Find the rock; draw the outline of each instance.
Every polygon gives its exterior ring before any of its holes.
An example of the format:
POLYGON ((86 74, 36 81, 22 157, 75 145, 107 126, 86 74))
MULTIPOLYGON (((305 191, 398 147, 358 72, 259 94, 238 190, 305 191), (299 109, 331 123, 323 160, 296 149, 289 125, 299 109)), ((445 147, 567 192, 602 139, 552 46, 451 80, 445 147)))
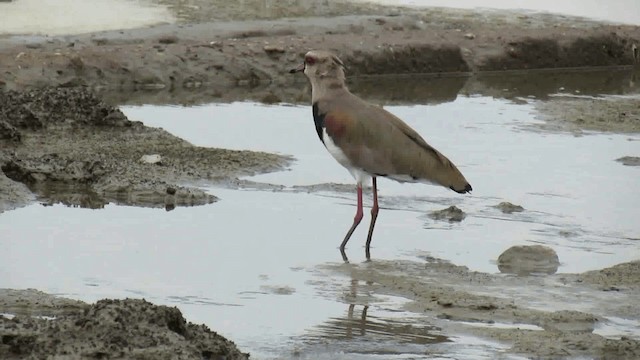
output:
POLYGON ((143 155, 140 159, 141 162, 151 164, 156 164, 161 165, 161 161, 162 159, 161 155, 157 154, 152 154, 150 155, 143 155))
POLYGON ((450 206, 448 208, 436 211, 431 212, 429 215, 432 219, 437 220, 446 220, 450 222, 461 222, 467 215, 460 209, 455 206, 450 206))
POLYGON ((541 245, 524 245, 520 246, 513 246, 502 253, 498 258, 498 267, 500 272, 514 274, 524 276, 534 274, 553 274, 557 272, 559 265, 559 260, 557 254, 552 248, 541 245))
POLYGON ((83 88, 60 88, 49 87, 43 89, 20 92, 11 91, 0 93, 0 108, 4 109, 0 118, 18 129, 39 130, 51 125, 63 124, 106 126, 120 126, 127 127, 133 125, 120 110, 105 103, 93 93, 83 88))
MULTIPOLYGON (((5 175, 0 167, 0 214, 6 211, 24 206, 35 200, 35 196, 24 183, 14 181, 5 176, 5 175)), ((2 302, 0 302, 0 309, 6 311, 6 308, 2 302)), ((3 157, 0 153, 0 159, 3 157)), ((0 290, 0 296, 2 291, 0 290)))
POLYGON ((173 44, 178 42, 178 37, 174 35, 166 35, 159 38, 158 37, 158 42, 161 44, 173 44))
POLYGON ((20 132, 12 125, 5 121, 1 120, 0 121, 0 140, 9 140, 11 141, 20 142, 21 138, 20 132))
POLYGON ((476 38, 476 35, 472 33, 467 33, 463 36, 467 39, 470 39, 471 40, 476 38))
POLYGON ((497 205, 493 207, 497 208, 506 214, 510 214, 514 212, 521 212, 525 209, 521 206, 513 204, 509 202, 502 202, 497 205))
POLYGON ((271 55, 276 54, 280 54, 285 52, 285 50, 282 46, 272 45, 265 45, 263 48, 263 49, 267 54, 271 55))
POLYGON ((630 156, 626 156, 622 157, 615 160, 626 166, 640 166, 640 157, 630 156))

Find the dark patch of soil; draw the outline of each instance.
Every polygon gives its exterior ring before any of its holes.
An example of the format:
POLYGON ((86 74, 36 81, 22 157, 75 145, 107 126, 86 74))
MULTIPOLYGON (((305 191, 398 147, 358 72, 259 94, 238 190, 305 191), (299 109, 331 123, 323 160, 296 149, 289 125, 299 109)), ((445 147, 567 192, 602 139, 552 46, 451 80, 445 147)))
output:
POLYGON ((102 300, 77 310, 59 314, 53 319, 20 315, 10 318, 0 317, 0 359, 46 358, 55 357, 96 359, 117 358, 154 359, 224 359, 233 360, 248 359, 248 355, 239 351, 234 343, 217 334, 205 326, 188 323, 177 308, 154 305, 144 300, 125 299, 127 300, 102 300))

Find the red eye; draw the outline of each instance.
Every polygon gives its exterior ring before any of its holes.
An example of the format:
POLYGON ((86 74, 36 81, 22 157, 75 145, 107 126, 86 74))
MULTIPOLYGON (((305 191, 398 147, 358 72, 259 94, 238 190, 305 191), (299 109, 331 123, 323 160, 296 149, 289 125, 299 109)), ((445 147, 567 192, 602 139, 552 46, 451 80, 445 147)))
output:
POLYGON ((309 65, 314 65, 315 61, 316 62, 315 58, 311 57, 312 56, 307 56, 305 59, 305 63, 309 65))

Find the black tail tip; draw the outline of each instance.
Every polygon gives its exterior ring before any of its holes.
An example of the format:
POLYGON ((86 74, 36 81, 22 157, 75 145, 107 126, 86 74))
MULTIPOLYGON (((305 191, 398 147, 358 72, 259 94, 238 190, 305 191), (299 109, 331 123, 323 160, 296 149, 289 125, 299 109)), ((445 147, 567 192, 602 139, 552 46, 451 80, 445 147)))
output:
POLYGON ((473 190, 471 185, 467 183, 464 188, 465 189, 460 190, 456 189, 452 186, 451 185, 450 189, 458 193, 462 194, 471 192, 473 190))

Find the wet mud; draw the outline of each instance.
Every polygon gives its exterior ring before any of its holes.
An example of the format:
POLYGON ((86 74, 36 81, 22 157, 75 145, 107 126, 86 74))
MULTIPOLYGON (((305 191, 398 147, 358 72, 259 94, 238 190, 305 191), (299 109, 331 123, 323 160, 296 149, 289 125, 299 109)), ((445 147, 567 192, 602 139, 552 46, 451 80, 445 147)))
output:
POLYGON ((45 88, 40 90, 0 93, 0 126, 3 130, 1 147, 0 164, 4 200, 2 206, 4 210, 24 205, 37 198, 45 205, 60 203, 70 206, 100 208, 109 203, 134 206, 163 207, 169 211, 178 206, 190 206, 206 204, 216 201, 215 196, 195 187, 181 184, 209 183, 228 181, 239 176, 281 169, 290 159, 276 154, 197 147, 160 129, 145 127, 141 123, 128 120, 120 110, 105 103, 88 90, 80 88, 45 88), (144 156, 161 154, 161 162, 144 162, 144 156))
POLYGON ((187 322, 177 308, 154 305, 144 300, 129 299, 123 300, 102 300, 90 305, 76 301, 61 299, 33 290, 0 290, 1 312, 11 312, 11 316, 0 316, 0 358, 7 359, 66 357, 96 359, 109 358, 164 359, 226 359, 233 360, 248 359, 249 355, 238 350, 234 343, 222 337, 205 326, 187 322))
POLYGON ((621 133, 635 133, 640 132, 640 110, 638 97, 625 98, 621 97, 601 97, 559 96, 544 102, 539 102, 536 106, 542 115, 542 119, 546 121, 541 127, 548 130, 565 131, 580 133, 587 131, 601 131, 621 133))
MULTIPOLYGON (((592 290, 594 285, 600 292, 609 290, 615 285, 621 297, 630 299, 639 294, 638 262, 627 263, 601 270, 578 274, 535 276, 503 276, 469 271, 466 267, 425 256, 425 262, 398 261, 377 261, 361 264, 326 265, 317 271, 328 276, 343 276, 340 280, 318 280, 320 291, 327 296, 338 294, 339 300, 348 303, 351 315, 342 320, 342 332, 334 325, 326 324, 336 333, 345 333, 345 329, 353 331, 377 332, 367 327, 367 315, 374 324, 376 304, 385 296, 395 296, 409 300, 402 309, 422 317, 418 322, 427 328, 433 342, 451 341, 445 337, 438 339, 439 334, 452 333, 473 335, 507 344, 507 353, 540 359, 575 358, 584 356, 605 359, 633 359, 640 356, 640 339, 623 336, 615 338, 603 336, 597 333, 598 325, 608 322, 600 305, 612 313, 614 307, 620 316, 635 317, 638 311, 622 303, 609 303, 603 304, 581 295, 592 290), (568 301, 580 301, 588 309, 583 311, 563 310, 552 305, 558 296, 568 301), (527 301, 528 293, 546 294, 540 299, 527 301), (365 310, 353 314, 352 308, 356 306, 365 310), (565 288, 561 296, 555 290, 559 286, 565 288)), ((376 330, 392 337, 410 336, 414 331, 425 334, 416 324, 376 330)), ((544 251, 511 251, 511 260, 518 262, 547 256, 544 251)), ((446 347, 434 348, 435 354, 448 355, 446 347)), ((330 336, 321 332, 318 337, 330 336)))

